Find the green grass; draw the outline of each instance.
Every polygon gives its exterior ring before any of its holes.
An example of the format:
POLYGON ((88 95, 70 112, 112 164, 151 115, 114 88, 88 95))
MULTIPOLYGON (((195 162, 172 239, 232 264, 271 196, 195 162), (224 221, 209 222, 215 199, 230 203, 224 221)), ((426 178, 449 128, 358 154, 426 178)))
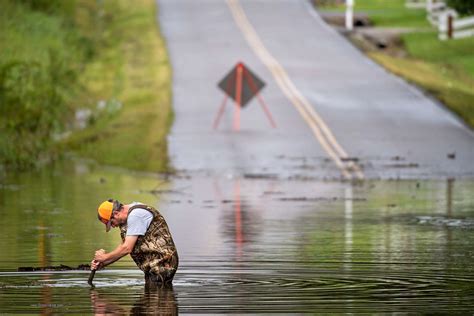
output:
POLYGON ((61 144, 61 149, 72 150, 79 156, 92 158, 100 163, 138 170, 161 172, 169 171, 166 137, 173 118, 171 106, 171 72, 164 42, 158 31, 155 18, 155 5, 153 0, 141 0, 132 2, 122 1, 106 2, 109 7, 105 9, 112 21, 109 26, 107 37, 112 43, 104 47, 100 53, 100 57, 86 67, 82 80, 90 94, 83 100, 95 112, 99 100, 109 101, 116 99, 123 107, 118 111, 98 115, 86 129, 76 132, 61 144))
MULTIPOLYGON (((360 13, 367 14, 375 25, 386 27, 429 27, 424 10, 410 10, 405 8, 405 0, 355 0, 355 6, 354 8, 355 12, 360 13)), ((346 7, 343 1, 339 5, 335 5, 328 2, 324 5, 319 5, 318 9, 322 11, 344 12, 346 7)), ((319 2, 316 0, 316 4, 319 2)))
POLYGON ((474 78, 474 37, 447 41, 440 41, 437 37, 436 31, 431 33, 411 33, 403 35, 403 40, 405 48, 412 58, 421 59, 427 62, 441 65, 445 67, 454 68, 458 70, 460 74, 465 73, 464 75, 474 78))
POLYGON ((460 73, 457 68, 450 67, 411 58, 403 59, 376 52, 372 52, 368 55, 392 72, 422 87, 436 97, 462 118, 470 126, 474 127, 474 79, 467 76, 464 72, 460 73))
POLYGON ((26 169, 43 160, 49 160, 51 152, 52 135, 61 131, 72 114, 71 107, 78 92, 77 85, 77 76, 80 71, 80 66, 85 57, 81 44, 80 36, 67 21, 73 1, 66 2, 50 1, 51 5, 58 4, 54 14, 47 14, 39 10, 32 10, 25 1, 2 0, 0 4, 0 142, 0 164, 10 168, 26 169))
MULTIPOLYGON (((406 51, 406 57, 395 57, 381 51, 373 52, 368 52, 369 56, 394 73, 421 87, 439 99, 450 109, 456 113, 470 126, 474 128, 474 37, 463 39, 444 41, 439 40, 436 28, 430 26, 427 21, 425 9, 408 9, 404 7, 405 0, 356 0, 355 12, 366 13, 376 27, 413 28, 412 32, 401 35, 403 45, 402 49, 406 51)), ((334 10, 334 7, 323 7, 323 10, 334 10)), ((344 10, 343 5, 336 8, 336 10, 344 10)))
POLYGON ((169 171, 166 138, 173 116, 171 108, 171 74, 164 42, 157 29, 155 1, 151 0, 139 0, 131 2, 127 0, 102 1, 90 0, 2 0, 0 7, 0 164, 13 169, 26 169, 38 165, 38 161, 49 161, 66 151, 73 151, 79 156, 92 158, 101 163, 147 171, 169 171), (75 129, 74 112, 88 108, 92 114, 85 129, 81 130, 75 129), (58 143, 53 140, 61 137, 66 129, 71 135, 58 143), (101 103, 108 105, 103 111, 97 105, 101 103))

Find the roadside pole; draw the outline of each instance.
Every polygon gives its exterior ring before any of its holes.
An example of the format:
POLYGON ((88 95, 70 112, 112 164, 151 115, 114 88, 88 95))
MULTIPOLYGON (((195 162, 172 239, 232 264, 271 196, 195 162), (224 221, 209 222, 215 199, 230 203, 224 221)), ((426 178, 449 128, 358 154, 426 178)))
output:
POLYGON ((345 21, 346 27, 347 30, 352 31, 353 29, 353 14, 354 0, 346 0, 346 17, 345 21))
POLYGON ((433 3, 433 1, 431 0, 427 0, 426 3, 426 9, 428 13, 429 15, 432 9, 433 3))

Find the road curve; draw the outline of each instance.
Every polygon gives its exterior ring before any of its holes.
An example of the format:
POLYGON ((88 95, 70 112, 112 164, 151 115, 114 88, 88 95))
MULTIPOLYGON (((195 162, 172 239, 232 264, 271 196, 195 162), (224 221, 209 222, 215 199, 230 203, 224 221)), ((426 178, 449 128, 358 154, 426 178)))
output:
POLYGON ((370 60, 324 23, 308 2, 291 0, 260 1, 230 0, 226 1, 158 0, 158 19, 167 42, 173 71, 173 101, 176 117, 169 139, 169 151, 173 166, 180 172, 235 176, 291 178, 304 179, 423 178, 474 177, 474 134, 442 106, 402 80, 390 74, 370 60), (273 129, 258 101, 253 99, 240 115, 240 131, 233 131, 234 106, 228 101, 223 117, 217 130, 213 130, 212 125, 224 96, 217 86, 217 82, 241 60, 267 84, 261 94, 278 126, 273 129))

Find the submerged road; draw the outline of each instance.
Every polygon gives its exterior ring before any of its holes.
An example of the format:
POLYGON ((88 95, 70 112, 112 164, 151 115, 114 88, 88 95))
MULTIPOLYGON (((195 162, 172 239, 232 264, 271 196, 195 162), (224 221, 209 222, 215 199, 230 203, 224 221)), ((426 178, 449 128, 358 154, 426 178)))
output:
POLYGON ((214 175, 257 177, 273 177, 283 179, 368 179, 474 177, 474 133, 442 106, 399 78, 389 73, 366 57, 338 33, 325 24, 308 1, 281 0, 271 1, 230 0, 226 1, 158 0, 160 25, 168 46, 173 72, 173 105, 176 115, 169 141, 169 150, 173 166, 180 172, 214 175), (229 101, 217 131, 211 127, 225 95, 217 87, 217 83, 241 60, 267 84, 261 93, 278 127, 272 127, 257 99, 252 100, 240 114, 240 132, 233 131, 234 105, 229 101))

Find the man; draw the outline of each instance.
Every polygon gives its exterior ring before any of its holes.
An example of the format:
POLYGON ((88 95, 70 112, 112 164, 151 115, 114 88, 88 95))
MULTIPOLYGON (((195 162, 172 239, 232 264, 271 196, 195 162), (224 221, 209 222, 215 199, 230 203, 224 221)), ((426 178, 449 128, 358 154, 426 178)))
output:
POLYGON ((91 264, 91 270, 99 269, 112 263, 129 254, 137 265, 145 274, 145 279, 146 285, 170 285, 178 267, 178 256, 176 248, 166 222, 160 213, 154 208, 150 206, 135 202, 127 205, 121 204, 118 200, 109 199, 98 206, 98 217, 100 221, 106 225, 107 233, 111 227, 120 227, 122 242, 116 249, 111 252, 107 253, 102 249, 96 251, 95 256, 91 264))

